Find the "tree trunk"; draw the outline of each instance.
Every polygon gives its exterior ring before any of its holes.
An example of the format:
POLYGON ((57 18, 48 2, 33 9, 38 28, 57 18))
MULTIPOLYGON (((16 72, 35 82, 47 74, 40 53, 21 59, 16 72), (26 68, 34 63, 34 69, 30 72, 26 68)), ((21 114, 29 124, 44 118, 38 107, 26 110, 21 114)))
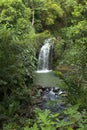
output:
POLYGON ((35 16, 34 18, 35 13, 34 0, 32 0, 32 26, 34 26, 35 20, 35 16))

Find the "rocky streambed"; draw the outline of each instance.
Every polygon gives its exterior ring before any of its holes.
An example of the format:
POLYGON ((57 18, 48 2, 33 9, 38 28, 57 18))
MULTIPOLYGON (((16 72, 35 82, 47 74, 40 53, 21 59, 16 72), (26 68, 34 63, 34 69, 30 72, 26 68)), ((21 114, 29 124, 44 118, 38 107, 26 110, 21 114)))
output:
POLYGON ((35 104, 33 104, 35 108, 39 108, 43 110, 48 109, 53 112, 59 112, 65 109, 66 107, 66 99, 67 95, 66 91, 62 90, 57 87, 50 87, 52 88, 48 87, 43 87, 39 86, 38 89, 39 90, 35 93, 37 93, 35 97, 34 96, 35 99, 33 103, 35 104))

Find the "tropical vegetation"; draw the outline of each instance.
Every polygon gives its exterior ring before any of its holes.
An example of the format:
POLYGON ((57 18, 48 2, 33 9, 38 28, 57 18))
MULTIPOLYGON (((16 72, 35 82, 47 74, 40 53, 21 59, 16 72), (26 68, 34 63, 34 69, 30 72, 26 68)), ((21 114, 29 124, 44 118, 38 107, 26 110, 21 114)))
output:
POLYGON ((7 130, 68 130, 86 130, 87 128, 87 67, 87 1, 85 0, 24 0, 0 0, 0 129, 7 130), (53 53, 54 57, 53 58, 53 68, 57 76, 65 83, 65 87, 61 85, 67 93, 67 98, 66 103, 69 102, 72 106, 68 108, 60 113, 52 113, 48 110, 43 111, 39 109, 34 110, 33 112, 35 115, 32 120, 31 112, 33 96, 32 95, 32 87, 34 90, 33 82, 34 76, 34 72, 37 66, 37 56, 42 45, 45 39, 50 37, 55 37, 55 41, 53 53), (64 115, 67 116, 67 122, 63 119, 57 118, 64 115), (26 114, 23 114, 28 108, 27 112, 31 115, 28 118, 26 114), (68 73, 63 72, 59 69, 60 67, 68 73))

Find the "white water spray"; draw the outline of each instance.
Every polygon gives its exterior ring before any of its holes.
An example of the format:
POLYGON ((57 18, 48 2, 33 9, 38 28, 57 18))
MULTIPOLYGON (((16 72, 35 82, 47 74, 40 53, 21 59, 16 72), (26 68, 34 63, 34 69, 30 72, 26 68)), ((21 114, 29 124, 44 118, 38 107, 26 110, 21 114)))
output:
POLYGON ((51 69, 52 59, 52 53, 53 43, 54 43, 52 38, 45 40, 44 44, 41 48, 39 55, 38 61, 38 65, 37 72, 40 73, 45 73, 51 71, 52 67, 51 69))

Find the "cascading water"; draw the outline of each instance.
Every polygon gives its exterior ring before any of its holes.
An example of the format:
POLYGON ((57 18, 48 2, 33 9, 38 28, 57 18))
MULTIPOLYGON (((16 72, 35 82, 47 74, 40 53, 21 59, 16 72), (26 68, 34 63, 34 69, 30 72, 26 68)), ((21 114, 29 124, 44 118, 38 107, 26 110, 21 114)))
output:
POLYGON ((53 40, 54 39, 50 38, 46 40, 45 40, 44 44, 41 48, 39 55, 38 62, 38 67, 37 72, 40 73, 40 72, 43 73, 51 71, 52 67, 51 68, 52 60, 52 50, 53 44, 53 40))
MULTIPOLYGON (((35 107, 39 108, 43 110, 49 109, 47 110, 49 110, 53 113, 60 113, 62 111, 66 108, 65 99, 66 99, 67 93, 62 90, 58 87, 61 83, 62 82, 55 74, 55 72, 50 72, 52 69, 52 53, 54 40, 53 39, 55 38, 52 38, 45 40, 44 45, 41 47, 38 60, 38 66, 37 70, 35 74, 34 80, 34 84, 38 86, 35 87, 37 87, 40 101, 38 99, 37 101, 39 101, 35 105, 35 107), (46 73, 49 72, 51 73, 46 73)), ((61 121, 62 117, 64 120, 67 120, 67 118, 62 116, 58 116, 58 119, 59 117, 61 121)))

